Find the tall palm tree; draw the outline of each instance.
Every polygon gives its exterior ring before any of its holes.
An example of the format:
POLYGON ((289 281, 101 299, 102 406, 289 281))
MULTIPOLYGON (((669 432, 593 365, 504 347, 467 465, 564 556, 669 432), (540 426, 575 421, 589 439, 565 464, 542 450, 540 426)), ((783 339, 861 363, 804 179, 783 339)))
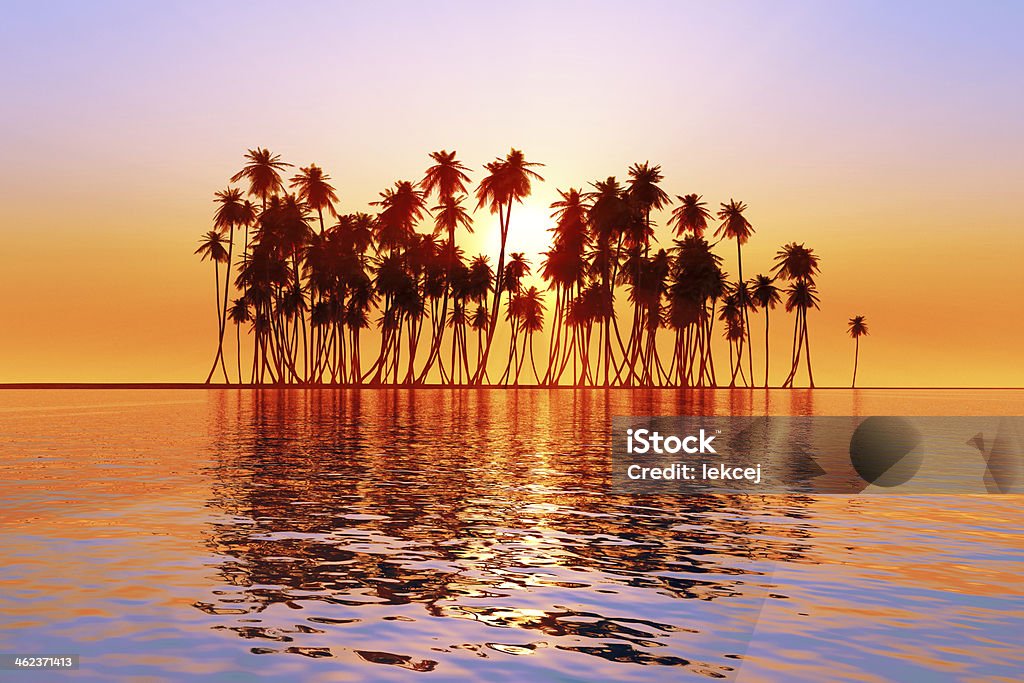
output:
POLYGON ((848 331, 850 335, 855 341, 855 360, 851 387, 855 389, 859 357, 859 343, 860 337, 868 335, 868 329, 865 316, 861 315, 856 315, 848 320, 849 327, 848 331))
MULTIPOLYGON (((664 179, 660 165, 651 166, 649 161, 642 164, 635 163, 628 170, 630 178, 626 192, 627 201, 632 205, 637 216, 642 216, 642 222, 634 220, 629 223, 634 228, 629 236, 631 243, 629 247, 632 263, 627 272, 630 281, 635 291, 639 284, 641 273, 654 234, 651 216, 652 210, 660 210, 671 202, 668 194, 663 191, 659 185, 664 179)), ((633 301, 633 320, 627 345, 629 352, 629 364, 631 368, 635 367, 642 350, 646 345, 643 339, 644 333, 652 328, 644 323, 644 311, 650 309, 650 303, 634 296, 633 301)))
POLYGON ((676 241, 673 251, 677 254, 670 270, 668 294, 669 298, 669 318, 676 328, 677 342, 676 362, 680 379, 684 384, 700 386, 716 384, 715 377, 714 358, 711 352, 712 328, 716 301, 727 292, 727 275, 721 268, 721 257, 711 251, 711 247, 703 237, 688 235, 676 241), (681 336, 683 344, 679 343, 681 336))
POLYGON ((557 222, 550 230, 553 236, 553 247, 543 254, 541 276, 556 293, 551 333, 549 337, 548 366, 543 383, 558 384, 561 376, 571 357, 575 359, 578 340, 576 334, 580 326, 568 325, 568 310, 573 297, 579 294, 584 284, 588 268, 586 253, 591 245, 591 236, 587 228, 589 206, 585 203, 581 190, 572 188, 567 191, 558 191, 561 198, 549 206, 554 210, 551 216, 557 222))
POLYGON ((488 207, 491 212, 499 216, 500 238, 500 249, 496 272, 497 278, 487 334, 486 344, 473 383, 480 383, 484 373, 498 320, 502 290, 501 276, 504 272, 506 244, 509 231, 511 210, 514 203, 520 203, 531 194, 533 180, 543 181, 543 177, 532 169, 544 164, 526 161, 522 151, 513 148, 504 159, 499 158, 485 165, 486 175, 481 181, 476 191, 478 201, 477 208, 488 207))
POLYGON ((768 388, 769 380, 769 311, 781 302, 781 295, 778 289, 774 284, 774 278, 759 273, 751 282, 751 295, 757 306, 763 310, 765 315, 765 372, 764 387, 768 388))
MULTIPOLYGON (((735 239, 737 245, 738 267, 738 277, 737 281, 742 286, 744 282, 742 267, 742 245, 746 243, 754 230, 749 221, 744 217, 743 213, 747 208, 747 204, 731 199, 728 204, 722 203, 717 215, 722 222, 715 233, 716 237, 721 236, 727 239, 735 239)), ((749 343, 749 315, 746 298, 741 296, 740 306, 743 323, 743 331, 749 343)), ((741 359, 744 349, 744 339, 740 339, 737 352, 741 359)), ((752 372, 752 352, 748 351, 748 363, 751 375, 751 384, 753 383, 752 372)))
MULTIPOLYGON (((447 310, 451 287, 452 276, 455 271, 458 251, 455 236, 456 231, 460 226, 470 233, 473 233, 472 219, 468 210, 462 203, 466 195, 441 194, 440 202, 434 209, 435 229, 433 234, 447 233, 444 292, 442 304, 435 328, 431 349, 418 381, 424 381, 434 362, 439 359, 448 315, 447 310)), ((442 179, 434 179, 428 186, 449 189, 462 184, 444 180, 442 175, 442 179)), ((428 170, 428 178, 432 178, 431 172, 439 166, 435 166, 428 170)), ((421 182, 421 186, 427 185, 426 180, 421 182)))
POLYGON ((220 304, 221 312, 219 319, 220 323, 218 347, 222 349, 227 317, 227 313, 233 257, 234 232, 236 227, 245 227, 247 232, 250 226, 255 223, 257 216, 256 210, 250 201, 242 199, 242 191, 236 188, 229 187, 224 190, 216 192, 214 200, 218 205, 214 218, 214 228, 221 233, 228 232, 225 276, 220 304))
POLYGON ((324 173, 322 169, 314 164, 300 168, 300 172, 290 179, 290 186, 296 189, 298 198, 311 210, 316 210, 319 220, 321 235, 325 230, 323 212, 325 208, 334 218, 338 217, 335 205, 339 200, 334 187, 329 182, 331 177, 324 173))
MULTIPOLYGON (((280 160, 280 155, 274 154, 267 149, 259 148, 247 150, 245 157, 248 161, 242 169, 231 177, 230 182, 238 182, 244 179, 249 182, 249 194, 260 199, 262 211, 266 211, 268 199, 272 195, 283 190, 281 172, 293 165, 280 160)), ((247 228, 243 254, 247 259, 249 243, 249 237, 247 228)))
POLYGON ((229 381, 223 359, 222 342, 224 322, 221 301, 221 287, 219 273, 219 264, 227 262, 229 258, 223 234, 216 230, 209 230, 200 240, 200 245, 193 254, 200 255, 202 261, 209 260, 213 261, 215 268, 215 292, 219 339, 217 351, 210 371, 204 383, 209 384, 219 362, 224 373, 225 383, 229 381))
POLYGON ((588 215, 593 244, 590 262, 592 273, 600 288, 590 296, 599 296, 603 299, 592 309, 599 317, 592 319, 601 321, 599 344, 600 354, 595 372, 603 368, 603 385, 609 385, 611 367, 614 361, 611 334, 615 332, 623 362, 629 371, 627 383, 638 377, 633 366, 629 365, 627 351, 619 336, 614 309, 614 288, 618 276, 623 244, 627 232, 642 221, 627 198, 626 190, 613 176, 591 184, 594 190, 586 195, 591 202, 588 215))

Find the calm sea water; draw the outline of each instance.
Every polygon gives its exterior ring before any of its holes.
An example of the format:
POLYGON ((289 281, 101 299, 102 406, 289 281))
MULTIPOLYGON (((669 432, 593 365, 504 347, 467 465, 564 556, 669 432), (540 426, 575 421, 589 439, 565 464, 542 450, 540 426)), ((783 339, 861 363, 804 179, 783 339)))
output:
POLYGON ((633 498, 608 494, 608 430, 613 414, 1024 415, 1024 391, 720 391, 269 390, 7 390, 0 398, 0 653, 79 653, 82 668, 74 673, 1 674, 20 680, 233 679, 309 680, 700 680, 1018 680, 1024 675, 1023 496, 725 496, 633 498))

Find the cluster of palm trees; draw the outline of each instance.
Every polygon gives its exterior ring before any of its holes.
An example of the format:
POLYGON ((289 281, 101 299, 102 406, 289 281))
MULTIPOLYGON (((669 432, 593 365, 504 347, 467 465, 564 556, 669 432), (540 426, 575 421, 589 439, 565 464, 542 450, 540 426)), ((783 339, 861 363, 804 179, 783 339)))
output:
POLYGON ((788 243, 778 251, 772 269, 744 280, 741 249, 754 233, 743 202, 729 200, 714 215, 698 193, 671 198, 663 189, 660 166, 634 163, 624 184, 611 177, 583 189, 562 190, 552 206, 551 245, 536 271, 548 291, 528 286, 534 267, 523 253, 506 251, 515 205, 523 203, 542 176, 518 149, 485 165, 484 174, 473 188, 469 168, 446 150, 430 153, 431 164, 418 182, 399 181, 381 193, 371 212, 338 213, 339 198, 329 176, 313 163, 294 172, 279 156, 259 147, 247 152, 245 165, 230 181, 247 185, 217 192, 213 230, 205 234, 196 253, 214 262, 218 340, 215 358, 206 380, 244 383, 517 385, 522 381, 549 386, 720 386, 756 386, 750 316, 764 313, 763 387, 769 384, 769 312, 781 303, 794 320, 791 364, 783 386, 793 386, 802 359, 813 388, 807 312, 820 305, 816 285, 820 258, 804 244, 788 243), (486 255, 467 257, 457 243, 460 231, 473 232, 472 211, 484 209, 497 216, 501 243, 495 267, 486 255), (652 213, 671 208, 672 246, 657 247, 652 213), (727 370, 716 369, 712 343, 718 322, 731 354, 727 370), (736 279, 730 278, 714 248, 724 240, 736 242, 736 279), (508 334, 507 360, 494 365, 495 330, 505 324, 508 334), (234 367, 229 368, 224 341, 230 322, 235 331, 234 367), (242 328, 251 335, 252 363, 243 369, 242 328), (535 338, 548 323, 547 348, 535 349, 535 338), (706 235, 717 217, 720 222, 709 239, 706 235))

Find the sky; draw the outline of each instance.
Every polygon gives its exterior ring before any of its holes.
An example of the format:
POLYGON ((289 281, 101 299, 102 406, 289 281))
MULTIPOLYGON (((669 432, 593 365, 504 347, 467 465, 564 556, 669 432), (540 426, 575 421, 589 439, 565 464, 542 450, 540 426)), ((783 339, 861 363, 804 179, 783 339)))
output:
MULTIPOLYGON (((265 146, 297 166, 318 163, 332 176, 344 211, 361 211, 396 179, 419 180, 433 150, 454 148, 479 180, 481 165, 515 146, 544 166, 533 196, 513 212, 509 249, 535 255, 545 248, 548 207, 559 188, 582 187, 644 161, 660 164, 671 196, 698 192, 713 206, 733 198, 744 201, 756 232, 744 249, 744 274, 766 271, 781 244, 803 241, 822 257, 821 310, 810 315, 816 381, 826 385, 848 385, 854 354, 845 321, 856 313, 867 316, 871 333, 862 341, 858 384, 873 386, 1024 386, 1021 340, 1024 336, 1024 230, 1019 198, 1024 179, 1024 7, 1015 3, 836 2, 610 3, 603 2, 461 3, 7 2, 0 32, 0 132, 0 237, 4 263, 0 270, 0 382, 97 381, 202 381, 213 357, 216 329, 211 266, 192 255, 200 235, 211 227, 213 192, 224 188, 249 148, 265 146)), ((467 253, 497 252, 495 220, 478 211, 475 233, 460 240, 467 253)), ((786 363, 793 321, 779 310, 773 320, 773 365, 786 363)), ((732 247, 721 250, 727 271, 736 266, 732 247)))

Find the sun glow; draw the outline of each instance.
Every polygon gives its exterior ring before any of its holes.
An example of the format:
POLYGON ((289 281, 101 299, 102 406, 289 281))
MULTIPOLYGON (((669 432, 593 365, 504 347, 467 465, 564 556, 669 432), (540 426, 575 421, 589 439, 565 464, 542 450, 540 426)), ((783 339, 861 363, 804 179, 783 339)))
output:
MULTIPOLYGON (((521 205, 517 204, 512 208, 510 228, 506 246, 506 256, 513 252, 523 252, 530 263, 531 269, 535 277, 539 272, 542 253, 550 249, 553 235, 549 232, 555 221, 550 216, 551 210, 538 203, 526 203, 521 205)), ((492 259, 492 263, 496 264, 500 246, 500 233, 498 216, 488 214, 478 228, 484 241, 483 246, 492 259)))

